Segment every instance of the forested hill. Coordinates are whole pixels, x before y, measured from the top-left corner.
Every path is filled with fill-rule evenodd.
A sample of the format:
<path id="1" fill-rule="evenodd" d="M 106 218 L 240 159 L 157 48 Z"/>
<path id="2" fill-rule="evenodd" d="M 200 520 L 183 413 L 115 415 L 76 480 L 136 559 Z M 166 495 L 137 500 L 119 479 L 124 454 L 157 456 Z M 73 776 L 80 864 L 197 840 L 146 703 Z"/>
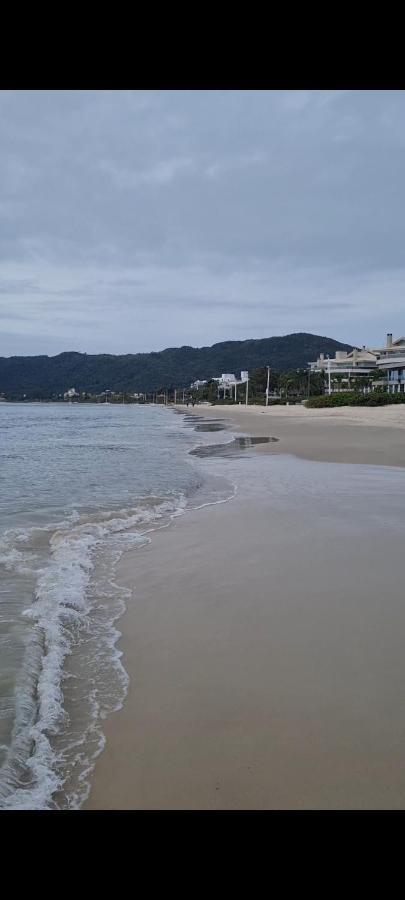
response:
<path id="1" fill-rule="evenodd" d="M 0 392 L 9 398 L 19 398 L 25 394 L 27 399 L 38 397 L 46 398 L 60 394 L 73 386 L 78 391 L 97 393 L 107 390 L 132 392 L 142 392 L 174 387 L 185 387 L 197 379 L 209 379 L 225 372 L 239 374 L 241 370 L 252 370 L 268 364 L 275 370 L 285 370 L 305 367 L 309 361 L 316 359 L 320 352 L 333 355 L 336 350 L 352 350 L 351 346 L 326 337 L 305 333 L 295 333 L 289 335 L 260 339 L 221 342 L 209 347 L 195 348 L 187 346 L 171 348 L 158 352 L 117 355 L 91 355 L 74 352 L 65 352 L 52 357 L 45 356 L 0 358 Z"/>

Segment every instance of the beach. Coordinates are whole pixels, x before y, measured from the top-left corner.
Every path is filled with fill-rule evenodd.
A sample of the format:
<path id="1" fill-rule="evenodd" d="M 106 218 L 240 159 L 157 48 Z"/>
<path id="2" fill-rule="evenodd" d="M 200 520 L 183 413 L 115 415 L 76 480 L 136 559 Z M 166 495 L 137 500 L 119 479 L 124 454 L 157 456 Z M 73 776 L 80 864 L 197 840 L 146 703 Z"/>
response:
<path id="1" fill-rule="evenodd" d="M 233 431 L 262 436 L 274 436 L 278 438 L 277 444 L 257 446 L 255 452 L 288 453 L 311 460 L 359 464 L 394 466 L 405 466 L 405 405 L 373 408 L 355 407 L 308 409 L 300 405 L 265 407 L 244 405 L 234 406 L 225 405 L 207 406 L 200 405 L 186 409 L 186 413 L 211 418 L 220 417 Z"/>
<path id="2" fill-rule="evenodd" d="M 403 809 L 405 805 L 405 727 L 403 638 L 405 625 L 402 578 L 404 535 L 402 499 L 405 488 L 405 408 L 308 410 L 298 407 L 199 407 L 177 410 L 181 429 L 184 414 L 225 421 L 231 433 L 278 438 L 233 457 L 209 460 L 203 463 L 236 485 L 236 496 L 228 501 L 189 510 L 155 533 L 147 547 L 126 553 L 119 564 L 117 579 L 132 594 L 120 623 L 122 661 L 130 680 L 123 708 L 104 720 L 105 747 L 97 761 L 85 809 Z M 232 439 L 226 431 L 218 436 L 218 443 Z"/>

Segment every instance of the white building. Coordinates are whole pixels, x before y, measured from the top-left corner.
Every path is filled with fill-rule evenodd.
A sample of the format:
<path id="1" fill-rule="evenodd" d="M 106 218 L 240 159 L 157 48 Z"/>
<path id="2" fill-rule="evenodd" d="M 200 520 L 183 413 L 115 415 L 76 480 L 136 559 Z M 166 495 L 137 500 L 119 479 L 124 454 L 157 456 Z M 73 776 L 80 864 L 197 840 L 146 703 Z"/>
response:
<path id="1" fill-rule="evenodd" d="M 385 346 L 375 348 L 368 348 L 364 347 L 360 350 L 355 348 L 349 353 L 337 351 L 334 358 L 325 357 L 325 354 L 321 354 L 316 362 L 308 363 L 311 371 L 318 372 L 323 371 L 327 376 L 330 372 L 331 392 L 344 391 L 353 387 L 357 378 L 379 372 L 382 377 L 378 380 L 373 380 L 373 387 L 388 385 L 389 393 L 405 393 L 405 337 L 400 337 L 393 341 L 392 333 L 387 333 Z M 367 386 L 364 390 L 371 390 Z"/>
<path id="2" fill-rule="evenodd" d="M 214 378 L 214 380 L 221 384 L 232 385 L 237 381 L 236 376 L 232 373 L 222 373 L 221 377 L 219 378 Z"/>
<path id="3" fill-rule="evenodd" d="M 391 333 L 388 333 L 385 347 L 381 348 L 380 355 L 378 362 L 378 368 L 387 379 L 389 393 L 405 393 L 405 337 L 401 337 L 393 341 Z"/>
<path id="4" fill-rule="evenodd" d="M 222 389 L 224 398 L 228 392 L 231 397 L 234 390 L 236 399 L 237 392 L 237 386 L 248 381 L 248 371 L 241 371 L 241 378 L 237 379 L 233 373 L 222 373 L 221 378 L 214 378 L 213 380 L 217 382 L 218 386 L 218 397 L 221 391 Z"/>
<path id="5" fill-rule="evenodd" d="M 386 342 L 384 346 L 372 351 L 377 354 L 380 360 L 387 360 L 397 356 L 401 352 L 405 351 L 405 337 L 400 337 L 393 342 L 392 333 L 387 333 L 386 338 Z"/>
<path id="6" fill-rule="evenodd" d="M 76 392 L 75 388 L 71 388 L 66 392 L 63 394 L 65 400 L 69 400 L 79 396 L 79 392 Z"/>
<path id="7" fill-rule="evenodd" d="M 208 383 L 207 380 L 200 380 L 198 379 L 190 385 L 190 389 L 194 390 L 198 390 L 200 388 L 204 386 Z"/>
<path id="8" fill-rule="evenodd" d="M 373 373 L 377 366 L 378 356 L 377 351 L 370 351 L 364 345 L 361 350 L 354 348 L 351 352 L 337 351 L 332 359 L 322 352 L 315 362 L 308 363 L 312 372 L 324 372 L 330 379 L 331 393 L 350 390 L 354 385 L 355 381 L 360 377 L 368 376 Z"/>

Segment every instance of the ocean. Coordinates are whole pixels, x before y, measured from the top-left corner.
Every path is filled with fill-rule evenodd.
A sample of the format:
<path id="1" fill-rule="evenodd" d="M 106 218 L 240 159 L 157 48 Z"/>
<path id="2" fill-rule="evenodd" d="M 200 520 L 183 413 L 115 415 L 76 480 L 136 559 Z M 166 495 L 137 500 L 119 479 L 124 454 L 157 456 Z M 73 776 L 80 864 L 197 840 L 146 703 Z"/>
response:
<path id="1" fill-rule="evenodd" d="M 88 795 L 91 774 L 96 758 L 104 746 L 103 719 L 122 706 L 129 684 L 117 644 L 120 635 L 118 621 L 132 596 L 116 582 L 116 567 L 123 553 L 147 544 L 154 529 L 167 525 L 189 505 L 198 506 L 225 500 L 232 496 L 232 485 L 224 478 L 204 474 L 197 459 L 188 452 L 197 446 L 219 441 L 215 431 L 196 435 L 194 429 L 180 428 L 178 418 L 168 410 L 154 405 L 0 404 L 0 573 L 0 809 L 78 809 Z"/>
<path id="2" fill-rule="evenodd" d="M 361 718 L 374 735 L 384 726 L 394 734 L 402 679 L 403 609 L 401 581 L 404 530 L 403 504 L 405 469 L 315 462 L 281 454 L 277 432 L 268 438 L 233 435 L 212 409 L 208 418 L 178 414 L 159 405 L 0 404 L 0 810 L 80 809 L 88 797 L 95 763 L 105 744 L 105 717 L 123 706 L 130 683 L 119 648 L 120 618 L 131 603 L 137 612 L 137 554 L 130 560 L 131 589 L 119 573 L 119 564 L 125 553 L 143 548 L 159 530 L 190 509 L 226 502 L 238 494 L 232 527 L 247 530 L 249 578 L 266 569 L 262 553 L 263 533 L 269 537 L 267 583 L 257 588 L 269 602 L 266 613 L 279 609 L 282 622 L 288 620 L 288 608 L 296 607 L 288 628 L 300 627 L 296 641 L 321 633 L 313 652 L 321 654 L 326 646 L 336 666 L 330 670 L 339 683 L 350 670 L 357 690 L 343 689 L 342 708 L 344 715 L 357 701 Z M 179 528 L 171 541 L 180 562 L 187 554 Z M 264 440 L 271 441 L 270 454 L 250 453 L 250 448 Z M 159 552 L 148 559 L 160 578 L 162 564 Z M 218 548 L 214 531 L 212 554 L 211 581 L 215 581 L 215 558 Z M 232 540 L 223 558 L 232 573 Z M 295 664 L 298 655 L 294 650 L 289 665 Z"/>

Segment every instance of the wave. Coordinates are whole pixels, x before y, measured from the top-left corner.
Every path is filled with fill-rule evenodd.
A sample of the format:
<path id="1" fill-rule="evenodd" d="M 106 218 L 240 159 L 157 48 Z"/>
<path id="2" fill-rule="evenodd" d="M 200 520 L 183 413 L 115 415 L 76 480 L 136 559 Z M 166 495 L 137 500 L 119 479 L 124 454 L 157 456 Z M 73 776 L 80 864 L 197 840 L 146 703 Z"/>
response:
<path id="1" fill-rule="evenodd" d="M 0 809 L 78 809 L 89 794 L 91 774 L 97 757 L 104 747 L 103 720 L 110 713 L 122 707 L 128 688 L 128 679 L 117 644 L 121 634 L 115 624 L 124 612 L 131 593 L 116 582 L 117 563 L 125 551 L 142 547 L 150 541 L 150 534 L 187 510 L 227 501 L 236 493 L 236 485 L 210 472 L 209 479 L 202 475 L 195 457 L 188 455 L 187 461 L 194 471 L 193 486 L 186 494 L 179 490 L 159 496 L 138 497 L 133 505 L 119 509 L 97 510 L 93 507 L 74 512 L 62 521 L 7 532 L 0 543 L 0 564 L 10 576 L 13 595 L 16 581 L 26 600 L 19 624 L 22 628 L 23 654 L 13 697 L 4 698 L 4 716 L 10 718 L 12 703 L 14 716 L 10 742 L 0 744 L 3 761 L 0 771 Z M 201 434 L 198 443 L 191 438 L 191 448 L 211 443 L 215 435 Z M 13 616 L 12 604 L 5 599 L 3 609 L 10 609 L 10 623 Z M 178 435 L 178 426 L 173 423 L 173 430 Z"/>
<path id="2" fill-rule="evenodd" d="M 88 790 L 88 778 L 96 757 L 104 745 L 101 724 L 102 717 L 121 706 L 128 687 L 128 680 L 116 644 L 120 634 L 113 624 L 124 610 L 127 592 L 115 583 L 115 567 L 123 552 L 143 545 L 149 541 L 148 532 L 184 510 L 185 497 L 179 495 L 163 498 L 151 497 L 141 498 L 133 508 L 80 515 L 74 513 L 68 520 L 51 526 L 8 532 L 1 548 L 0 563 L 20 574 L 35 573 L 34 601 L 22 613 L 27 626 L 24 657 L 15 692 L 15 715 L 10 746 L 0 773 L 0 809 L 45 809 L 80 806 Z M 76 722 L 77 710 L 86 707 L 86 721 Z M 44 543 L 47 551 L 44 560 Z"/>

